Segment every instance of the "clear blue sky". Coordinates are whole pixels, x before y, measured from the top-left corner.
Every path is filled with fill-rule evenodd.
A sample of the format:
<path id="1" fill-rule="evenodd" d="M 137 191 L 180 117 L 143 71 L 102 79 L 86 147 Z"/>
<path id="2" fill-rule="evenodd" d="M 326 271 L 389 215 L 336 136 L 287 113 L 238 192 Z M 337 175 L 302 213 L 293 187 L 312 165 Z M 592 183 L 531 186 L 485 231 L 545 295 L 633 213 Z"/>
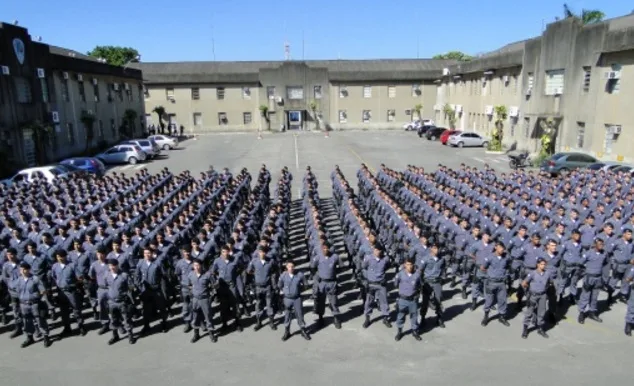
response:
<path id="1" fill-rule="evenodd" d="M 290 42 L 292 59 L 302 59 L 302 39 L 305 59 L 415 58 L 418 52 L 421 58 L 456 49 L 472 54 L 494 50 L 508 43 L 536 36 L 541 32 L 543 23 L 562 15 L 562 2 L 555 0 L 518 1 L 514 0 L 392 0 L 388 1 L 368 0 L 154 0 L 150 1 L 130 0 L 5 0 L 2 9 L 3 21 L 10 22 L 17 19 L 20 25 L 28 28 L 32 36 L 42 36 L 44 42 L 84 52 L 98 45 L 122 45 L 138 48 L 144 62 L 210 60 L 221 60 L 281 60 L 284 56 L 284 41 Z M 601 9 L 610 18 L 630 13 L 634 10 L 634 3 L 623 0 L 569 0 L 568 5 L 576 11 L 583 9 Z"/>

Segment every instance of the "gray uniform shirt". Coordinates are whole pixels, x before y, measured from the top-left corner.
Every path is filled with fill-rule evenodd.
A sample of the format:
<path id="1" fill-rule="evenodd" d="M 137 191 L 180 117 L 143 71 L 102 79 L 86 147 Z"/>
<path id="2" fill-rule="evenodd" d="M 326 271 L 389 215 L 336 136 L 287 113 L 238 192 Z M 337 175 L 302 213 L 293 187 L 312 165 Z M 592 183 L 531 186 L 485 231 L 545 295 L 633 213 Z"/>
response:
<path id="1" fill-rule="evenodd" d="M 300 272 L 296 272 L 291 276 L 288 272 L 284 272 L 281 276 L 278 283 L 278 287 L 282 290 L 284 297 L 294 299 L 300 297 L 304 287 L 305 283 L 305 279 L 304 275 Z"/>
<path id="2" fill-rule="evenodd" d="M 339 258 L 337 254 L 327 257 L 321 254 L 312 260 L 311 264 L 311 268 L 316 269 L 320 279 L 323 280 L 336 280 L 336 274 L 339 263 Z"/>
<path id="3" fill-rule="evenodd" d="M 18 295 L 19 300 L 22 302 L 31 302 L 40 300 L 45 290 L 44 286 L 40 279 L 35 276 L 31 275 L 27 277 L 20 277 L 15 280 L 13 285 Z"/>
<path id="4" fill-rule="evenodd" d="M 129 282 L 127 273 L 119 272 L 116 276 L 111 273 L 105 274 L 105 282 L 108 289 L 108 297 L 111 301 L 119 303 L 126 302 L 129 291 Z"/>
<path id="5" fill-rule="evenodd" d="M 192 295 L 196 298 L 207 298 L 211 296 L 212 287 L 215 283 L 214 277 L 210 271 L 203 273 L 199 275 L 193 271 L 188 275 L 188 283 L 192 290 Z"/>
<path id="6" fill-rule="evenodd" d="M 395 286 L 398 290 L 399 296 L 410 297 L 416 295 L 420 292 L 421 280 L 421 271 L 417 270 L 410 274 L 405 269 L 401 269 L 395 277 Z"/>
<path id="7" fill-rule="evenodd" d="M 510 263 L 509 259 L 505 257 L 493 254 L 493 255 L 485 257 L 483 266 L 486 270 L 487 278 L 495 280 L 502 280 L 506 279 Z"/>
<path id="8" fill-rule="evenodd" d="M 386 258 L 382 258 L 378 259 L 374 256 L 365 260 L 363 264 L 363 267 L 366 273 L 366 277 L 369 282 L 374 283 L 382 283 L 385 279 L 385 274 L 389 267 L 389 263 Z"/>
<path id="9" fill-rule="evenodd" d="M 528 288 L 531 293 L 542 294 L 545 292 L 552 279 L 551 272 L 547 271 L 541 272 L 541 273 L 536 270 L 532 271 L 526 276 L 525 281 L 529 284 L 529 288 Z"/>

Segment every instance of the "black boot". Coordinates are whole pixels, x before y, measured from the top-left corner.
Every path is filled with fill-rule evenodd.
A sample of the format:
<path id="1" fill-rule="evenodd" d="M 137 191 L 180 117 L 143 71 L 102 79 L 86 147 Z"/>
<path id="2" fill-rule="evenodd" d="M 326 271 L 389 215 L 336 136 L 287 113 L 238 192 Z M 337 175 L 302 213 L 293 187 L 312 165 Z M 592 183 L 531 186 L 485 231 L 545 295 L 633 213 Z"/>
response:
<path id="1" fill-rule="evenodd" d="M 283 341 L 285 341 L 289 339 L 291 335 L 290 330 L 289 328 L 285 328 L 284 334 L 283 335 L 281 339 Z"/>
<path id="2" fill-rule="evenodd" d="M 45 348 L 46 348 L 50 347 L 52 343 L 48 335 L 44 335 L 43 338 L 43 344 Z"/>
<path id="3" fill-rule="evenodd" d="M 301 328 L 300 332 L 302 336 L 305 340 L 309 341 L 312 339 L 305 328 Z"/>
<path id="4" fill-rule="evenodd" d="M 317 326 L 318 329 L 320 329 L 324 327 L 325 323 L 323 317 L 323 315 L 318 315 Z"/>
<path id="5" fill-rule="evenodd" d="M 570 304 L 571 305 L 576 305 L 576 297 L 574 295 L 570 294 L 568 297 L 568 301 Z"/>
<path id="6" fill-rule="evenodd" d="M 580 312 L 578 316 L 578 320 L 577 318 L 579 324 L 584 324 L 586 316 L 584 312 Z"/>
<path id="7" fill-rule="evenodd" d="M 235 322 L 235 327 L 237 331 L 242 332 L 243 330 L 242 323 L 241 325 L 240 319 L 236 319 Z"/>
<path id="8" fill-rule="evenodd" d="M 167 333 L 169 330 L 167 323 L 166 319 L 165 321 L 164 319 L 161 323 L 161 328 L 163 333 Z"/>
<path id="9" fill-rule="evenodd" d="M 210 331 L 209 333 L 210 339 L 212 343 L 216 343 L 218 341 L 218 337 L 216 333 L 214 331 Z"/>
<path id="10" fill-rule="evenodd" d="M 141 330 L 140 333 L 141 336 L 145 336 L 150 334 L 151 329 L 149 324 L 145 324 Z"/>
<path id="11" fill-rule="evenodd" d="M 272 330 L 277 330 L 277 325 L 276 327 L 275 321 L 273 317 L 272 317 L 270 318 L 269 319 L 269 325 Z"/>
<path id="12" fill-rule="evenodd" d="M 342 326 L 341 323 L 337 317 L 335 317 L 337 316 L 333 317 L 333 323 L 336 329 L 341 329 Z"/>
<path id="13" fill-rule="evenodd" d="M 93 316 L 94 321 L 99 320 L 99 314 L 96 307 L 93 307 L 92 310 Z"/>
<path id="14" fill-rule="evenodd" d="M 543 327 L 544 326 L 539 326 L 537 333 L 544 338 L 549 338 L 548 334 L 545 331 Z"/>
<path id="15" fill-rule="evenodd" d="M 72 335 L 72 328 L 71 330 L 70 326 L 65 326 L 61 332 L 59 333 L 60 337 L 66 337 Z"/>
<path id="16" fill-rule="evenodd" d="M 473 298 L 475 299 L 472 299 L 472 304 L 470 308 L 471 311 L 475 311 L 475 310 L 477 307 L 477 299 Z"/>
<path id="17" fill-rule="evenodd" d="M 442 316 L 438 315 L 437 316 L 437 326 L 441 328 L 445 328 L 445 326 L 444 322 L 442 318 Z"/>
<path id="18" fill-rule="evenodd" d="M 22 348 L 25 348 L 29 346 L 35 342 L 32 335 L 27 335 L 26 339 L 21 345 Z"/>
<path id="19" fill-rule="evenodd" d="M 528 336 L 529 330 L 528 332 L 529 328 L 527 325 L 524 325 L 523 328 L 522 335 L 521 335 L 523 339 L 526 339 Z"/>
<path id="20" fill-rule="evenodd" d="M 108 345 L 112 345 L 117 342 L 120 338 L 118 331 L 119 330 L 115 330 L 117 329 L 113 330 L 111 339 L 108 341 Z"/>
<path id="21" fill-rule="evenodd" d="M 254 327 L 254 331 L 258 331 L 259 330 L 262 328 L 261 320 L 258 318 L 257 320 L 256 318 L 256 323 Z"/>
<path id="22" fill-rule="evenodd" d="M 467 299 L 467 289 L 464 285 L 461 292 L 462 299 Z"/>
<path id="23" fill-rule="evenodd" d="M 98 330 L 98 335 L 100 335 L 100 336 L 104 334 L 109 331 L 109 329 L 108 325 L 103 325 L 99 331 Z"/>
<path id="24" fill-rule="evenodd" d="M 402 330 L 402 328 L 398 328 L 397 331 L 397 333 L 394 339 L 396 340 L 394 341 L 400 341 L 403 335 Z"/>
<path id="25" fill-rule="evenodd" d="M 615 301 L 613 294 L 614 291 L 612 290 L 608 290 L 608 296 L 607 300 L 608 306 L 614 305 Z"/>
<path id="26" fill-rule="evenodd" d="M 498 320 L 500 323 L 507 327 L 511 326 L 510 325 L 509 323 L 504 316 L 500 316 Z"/>
<path id="27" fill-rule="evenodd" d="M 418 331 L 414 330 L 412 330 L 412 335 L 417 341 L 421 341 L 422 339 Z"/>
<path id="28" fill-rule="evenodd" d="M 596 322 L 601 323 L 602 323 L 602 319 L 595 313 L 597 312 L 591 312 L 588 314 L 588 318 Z"/>
<path id="29" fill-rule="evenodd" d="M 3 312 L 0 316 L 0 323 L 2 323 L 2 325 L 8 325 L 9 321 L 9 320 L 6 314 Z"/>
<path id="30" fill-rule="evenodd" d="M 489 319 L 489 314 L 490 313 L 486 312 L 484 314 L 483 320 L 482 318 L 481 324 L 484 328 L 485 327 L 488 325 Z"/>
<path id="31" fill-rule="evenodd" d="M 16 338 L 17 337 L 22 334 L 22 328 L 20 326 L 16 325 L 13 332 L 9 337 L 12 339 Z"/>
<path id="32" fill-rule="evenodd" d="M 79 324 L 78 331 L 79 329 L 79 333 L 82 337 L 83 336 L 87 335 L 87 329 L 82 325 L 84 324 L 80 325 Z"/>
<path id="33" fill-rule="evenodd" d="M 384 317 L 383 319 L 383 323 L 387 328 L 391 328 L 392 326 L 390 322 L 388 317 Z"/>
<path id="34" fill-rule="evenodd" d="M 363 324 L 363 328 L 367 328 L 371 325 L 370 318 L 371 317 L 367 316 L 366 315 L 365 320 Z"/>
<path id="35" fill-rule="evenodd" d="M 197 328 L 193 329 L 193 335 L 190 341 L 191 343 L 195 343 L 200 339 L 200 335 L 199 330 L 200 329 Z M 210 334 L 211 335 L 212 335 L 211 331 Z"/>
<path id="36" fill-rule="evenodd" d="M 632 334 L 632 326 L 631 324 L 626 322 L 624 332 L 626 336 L 631 336 Z"/>
<path id="37" fill-rule="evenodd" d="M 130 345 L 132 345 L 136 343 L 136 339 L 132 331 L 130 331 L 128 335 L 128 341 Z"/>
<path id="38" fill-rule="evenodd" d="M 452 280 L 450 284 L 450 287 L 453 288 L 457 285 L 457 280 L 456 276 L 453 276 Z"/>
<path id="39" fill-rule="evenodd" d="M 192 329 L 191 324 L 189 322 L 185 322 L 185 326 L 183 330 L 184 333 L 189 333 Z"/>

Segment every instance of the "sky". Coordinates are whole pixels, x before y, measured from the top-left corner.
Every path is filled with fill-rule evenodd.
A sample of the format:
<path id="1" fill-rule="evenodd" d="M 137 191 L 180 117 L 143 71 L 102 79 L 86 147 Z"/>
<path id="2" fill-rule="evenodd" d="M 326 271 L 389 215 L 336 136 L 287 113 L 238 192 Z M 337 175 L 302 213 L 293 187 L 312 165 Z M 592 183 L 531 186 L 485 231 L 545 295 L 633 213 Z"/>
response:
<path id="1" fill-rule="evenodd" d="M 516 0 L 393 0 L 389 1 L 371 0 L 160 0 L 4 0 L 2 7 L 2 21 L 11 23 L 16 19 L 20 26 L 28 28 L 32 37 L 41 36 L 43 42 L 87 53 L 96 45 L 116 45 L 137 48 L 143 62 L 190 61 L 284 60 L 284 43 L 289 43 L 291 59 L 331 59 L 425 58 L 452 50 L 473 54 L 488 52 L 512 42 L 538 36 L 545 25 L 563 14 L 563 4 L 555 0 L 520 1 Z M 634 4 L 624 0 L 571 0 L 567 3 L 573 10 L 600 9 L 610 18 L 632 13 Z"/>

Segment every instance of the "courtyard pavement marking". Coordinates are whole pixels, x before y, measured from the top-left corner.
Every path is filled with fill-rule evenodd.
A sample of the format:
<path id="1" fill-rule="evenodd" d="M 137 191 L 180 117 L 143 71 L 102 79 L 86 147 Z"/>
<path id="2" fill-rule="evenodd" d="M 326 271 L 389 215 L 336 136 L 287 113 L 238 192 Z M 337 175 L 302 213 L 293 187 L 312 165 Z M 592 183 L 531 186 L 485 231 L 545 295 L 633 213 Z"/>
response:
<path id="1" fill-rule="evenodd" d="M 351 146 L 347 145 L 346 146 L 351 153 L 363 163 L 366 164 L 366 165 L 370 171 L 374 174 L 375 172 L 374 168 L 366 161 L 355 151 L 353 150 Z"/>

